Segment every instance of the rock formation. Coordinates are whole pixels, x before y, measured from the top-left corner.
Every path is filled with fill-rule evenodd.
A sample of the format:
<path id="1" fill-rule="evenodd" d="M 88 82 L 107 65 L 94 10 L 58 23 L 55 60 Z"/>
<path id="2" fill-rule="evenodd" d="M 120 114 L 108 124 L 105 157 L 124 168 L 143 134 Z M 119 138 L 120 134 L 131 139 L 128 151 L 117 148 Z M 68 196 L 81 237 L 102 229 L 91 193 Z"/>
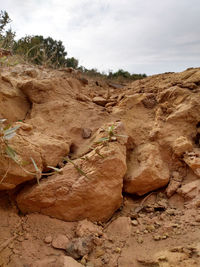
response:
<path id="1" fill-rule="evenodd" d="M 73 77 L 66 71 L 31 68 L 24 65 L 19 65 L 14 67 L 1 70 L 0 85 L 0 118 L 7 118 L 7 125 L 20 125 L 16 135 L 9 141 L 9 145 L 13 148 L 20 159 L 20 164 L 15 163 L 2 151 L 0 158 L 0 175 L 4 178 L 0 185 L 0 190 L 10 190 L 31 179 L 32 183 L 18 187 L 16 200 L 19 208 L 23 213 L 38 212 L 64 220 L 71 221 L 85 219 L 107 221 L 122 203 L 122 192 L 141 195 L 151 192 L 169 185 L 167 191 L 168 197 L 178 191 L 183 196 L 187 195 L 187 181 L 191 182 L 188 175 L 192 175 L 194 181 L 200 178 L 200 149 L 199 145 L 200 133 L 200 69 L 189 69 L 181 73 L 169 73 L 157 75 L 133 82 L 123 87 L 117 86 L 111 88 L 106 83 L 102 86 L 92 80 L 83 84 L 77 77 Z M 45 174 L 38 185 L 35 178 L 35 170 L 31 157 L 35 162 L 40 172 Z M 62 173 L 57 173 L 51 176 L 49 166 L 60 168 Z M 67 156 L 69 161 L 64 160 Z"/>

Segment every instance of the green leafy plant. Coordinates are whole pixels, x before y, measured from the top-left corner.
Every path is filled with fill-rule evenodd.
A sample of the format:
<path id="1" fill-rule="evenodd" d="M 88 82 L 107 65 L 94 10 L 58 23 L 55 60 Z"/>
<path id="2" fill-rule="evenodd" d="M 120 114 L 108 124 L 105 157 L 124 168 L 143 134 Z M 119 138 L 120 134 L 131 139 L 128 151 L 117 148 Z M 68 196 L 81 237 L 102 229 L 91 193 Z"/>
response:
<path id="1" fill-rule="evenodd" d="M 42 176 L 46 176 L 46 175 L 50 176 L 48 175 L 54 175 L 52 174 L 58 173 L 62 174 L 63 170 L 62 172 L 62 169 L 59 169 L 55 167 L 50 166 L 46 166 L 54 171 L 50 172 L 52 173 L 43 173 L 41 172 L 33 158 L 31 156 L 31 160 L 35 169 L 35 173 L 34 173 L 36 177 L 38 185 L 39 185 L 39 182 Z"/>
<path id="2" fill-rule="evenodd" d="M 3 48 L 8 49 L 12 49 L 14 42 L 15 32 L 12 31 L 11 28 L 9 30 L 7 27 L 11 20 L 7 12 L 1 10 L 0 13 L 0 47 Z"/>
<path id="3" fill-rule="evenodd" d="M 107 136 L 101 138 L 97 141 L 95 143 L 96 145 L 101 144 L 103 145 L 108 142 L 112 141 L 116 141 L 117 139 L 117 137 L 129 137 L 125 135 L 120 135 L 115 133 L 115 127 L 116 126 L 112 125 L 108 127 L 107 132 Z M 87 178 L 89 178 L 85 172 L 76 164 L 68 157 L 66 157 L 62 160 L 72 164 L 76 170 L 77 170 L 79 174 L 85 176 Z M 105 157 L 100 152 L 100 147 L 95 147 L 91 146 L 89 147 L 90 151 L 95 151 L 95 152 L 100 158 L 104 159 Z M 83 160 L 88 160 L 88 157 L 86 156 L 80 158 Z"/>
<path id="4" fill-rule="evenodd" d="M 105 156 L 103 156 L 100 152 L 100 148 L 99 147 L 93 148 L 95 147 L 90 147 L 91 150 L 95 151 L 96 154 L 101 158 L 105 158 Z"/>
<path id="5" fill-rule="evenodd" d="M 107 132 L 107 136 L 101 138 L 95 142 L 97 144 L 107 142 L 116 141 L 117 139 L 117 137 L 123 137 L 127 138 L 129 136 L 124 135 L 120 135 L 115 133 L 115 127 L 116 126 L 112 125 L 108 127 Z"/>
<path id="6" fill-rule="evenodd" d="M 21 126 L 17 126 L 10 128 L 10 127 L 8 128 L 4 127 L 4 122 L 5 124 L 6 119 L 0 119 L 0 135 L 1 149 L 1 153 L 5 152 L 8 157 L 12 159 L 16 162 L 18 162 L 18 159 L 17 154 L 13 148 L 9 146 L 9 140 L 13 138 L 16 134 L 17 129 L 21 128 L 19 127 Z"/>
<path id="7" fill-rule="evenodd" d="M 5 155 L 10 159 L 11 159 L 17 163 L 18 163 L 18 159 L 19 161 L 17 154 L 14 149 L 10 146 L 9 145 L 9 140 L 12 139 L 16 134 L 16 130 L 20 127 L 18 126 L 12 128 L 8 127 L 9 128 L 5 127 L 4 126 L 5 121 L 6 123 L 6 119 L 0 119 L 0 151 L 1 155 Z M 10 167 L 10 162 L 9 162 L 7 171 L 6 172 L 0 181 L 1 184 L 7 175 Z"/>
<path id="8" fill-rule="evenodd" d="M 32 63 L 39 65 L 43 65 L 43 66 L 56 68 L 66 66 L 67 64 L 66 57 L 67 53 L 63 44 L 61 40 L 57 41 L 50 37 L 46 38 L 40 35 L 36 35 L 32 36 L 28 35 L 24 37 L 23 37 L 17 41 L 16 41 L 14 46 L 13 49 L 14 53 L 23 56 L 25 56 L 25 60 Z M 78 65 L 78 60 L 77 63 Z"/>

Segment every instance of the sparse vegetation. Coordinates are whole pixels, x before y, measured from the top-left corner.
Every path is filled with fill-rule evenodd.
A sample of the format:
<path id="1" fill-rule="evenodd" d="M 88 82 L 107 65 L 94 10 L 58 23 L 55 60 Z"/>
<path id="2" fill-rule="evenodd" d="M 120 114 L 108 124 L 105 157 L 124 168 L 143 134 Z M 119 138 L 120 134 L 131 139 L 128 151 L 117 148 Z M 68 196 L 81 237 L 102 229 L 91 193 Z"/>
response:
<path id="1" fill-rule="evenodd" d="M 15 42 L 15 44 L 13 50 L 14 53 L 25 57 L 26 60 L 34 64 L 41 65 L 48 67 L 58 68 L 66 65 L 66 60 L 65 58 L 67 54 L 63 45 L 61 41 L 57 41 L 50 37 L 46 38 L 42 37 L 44 36 L 39 36 L 35 35 L 37 36 L 27 36 L 22 38 Z"/>
<path id="2" fill-rule="evenodd" d="M 104 137 L 103 137 L 96 141 L 96 144 L 107 142 L 114 141 L 118 140 L 117 139 L 117 137 L 123 137 L 127 138 L 129 136 L 123 135 L 119 135 L 115 133 L 115 127 L 116 126 L 113 125 L 109 126 L 106 132 L 107 132 L 107 135 Z"/>
<path id="3" fill-rule="evenodd" d="M 117 141 L 117 137 L 128 137 L 125 135 L 119 135 L 115 133 L 115 127 L 114 125 L 110 125 L 107 130 L 107 134 L 106 136 L 101 138 L 97 141 L 94 143 L 97 145 L 101 144 L 103 145 L 107 143 L 107 142 L 116 141 Z M 65 157 L 63 160 L 69 163 L 71 163 L 78 172 L 81 175 L 86 176 L 84 177 L 89 178 L 85 172 L 76 164 L 68 157 Z M 95 147 L 91 146 L 90 149 L 94 151 L 100 158 L 104 159 L 105 157 L 100 153 L 100 149 L 99 147 Z M 87 160 L 87 156 L 81 159 Z M 36 170 L 37 172 L 37 169 Z"/>
<path id="4" fill-rule="evenodd" d="M 20 126 L 17 126 L 12 128 L 8 127 L 4 127 L 4 122 L 5 124 L 6 119 L 0 119 L 0 134 L 1 140 L 0 138 L 1 149 L 1 153 L 2 153 L 6 152 L 7 156 L 14 160 L 17 164 L 19 160 L 15 151 L 9 145 L 9 140 L 13 138 L 16 134 L 16 130 L 19 129 Z"/>
<path id="5" fill-rule="evenodd" d="M 121 80 L 125 79 L 130 80 L 137 80 L 142 79 L 148 76 L 145 74 L 130 74 L 129 72 L 122 69 L 120 69 L 116 72 L 114 72 L 110 71 L 108 75 L 108 78 L 111 79 L 116 79 Z"/>
<path id="6" fill-rule="evenodd" d="M 5 11 L 1 11 L 0 14 L 0 48 L 11 49 L 12 49 L 14 44 L 15 32 L 12 31 L 11 28 L 7 29 L 8 24 L 12 21 L 11 20 L 7 12 Z"/>
<path id="7" fill-rule="evenodd" d="M 15 40 L 15 31 L 14 33 L 10 27 L 10 29 L 6 29 L 11 20 L 7 12 L 2 10 L 0 13 L 0 47 L 11 50 L 15 56 L 18 55 L 22 58 L 27 62 L 34 64 L 41 65 L 52 68 L 67 67 L 71 67 L 79 70 L 84 74 L 88 76 L 104 79 L 110 79 L 118 82 L 122 82 L 128 80 L 136 80 L 145 78 L 147 74 L 132 74 L 127 71 L 120 69 L 115 72 L 109 71 L 109 73 L 101 72 L 94 68 L 88 69 L 83 66 L 79 66 L 79 61 L 75 57 L 67 58 L 67 53 L 63 44 L 61 40 L 57 41 L 50 37 L 46 38 L 40 35 L 33 35 L 35 36 L 27 35 L 19 39 L 20 40 Z M 0 64 L 3 65 L 9 66 L 17 64 L 22 60 L 16 60 L 9 63 L 7 57 L 2 58 Z"/>
<path id="8" fill-rule="evenodd" d="M 5 127 L 4 124 L 6 121 L 6 119 L 0 119 L 0 152 L 1 156 L 6 157 L 9 159 L 13 160 L 23 171 L 36 177 L 38 185 L 42 176 L 47 175 L 52 175 L 56 173 L 62 173 L 62 169 L 59 169 L 51 166 L 47 166 L 48 168 L 53 170 L 53 172 L 49 173 L 42 173 L 38 167 L 34 159 L 31 156 L 30 158 L 35 169 L 35 172 L 31 172 L 27 170 L 23 167 L 23 160 L 19 156 L 15 150 L 9 145 L 9 140 L 10 140 L 16 135 L 16 131 L 21 127 L 19 125 L 12 127 L 9 126 Z M 9 170 L 10 165 L 10 161 L 9 160 L 8 168 L 6 172 L 3 176 L 0 181 L 0 185 L 3 182 L 7 175 Z"/>
<path id="9" fill-rule="evenodd" d="M 127 71 L 126 71 L 122 69 L 118 70 L 119 71 L 114 72 L 110 70 L 108 73 L 108 74 L 105 72 L 99 72 L 96 68 L 88 69 L 82 66 L 79 66 L 78 68 L 82 73 L 86 74 L 86 75 L 94 78 L 107 79 L 118 82 L 122 82 L 131 81 L 142 79 L 147 77 L 147 75 L 145 74 L 132 74 Z"/>
<path id="10" fill-rule="evenodd" d="M 87 178 L 89 178 L 85 172 L 76 164 L 70 159 L 68 158 L 70 157 L 66 157 L 65 156 L 64 161 L 66 161 L 72 164 L 76 170 L 77 170 L 79 174 L 85 176 Z"/>
<path id="11" fill-rule="evenodd" d="M 78 61 L 76 58 L 72 57 L 71 58 L 67 58 L 66 61 L 65 65 L 68 67 L 73 67 L 71 68 L 77 69 L 78 67 L 79 62 Z"/>

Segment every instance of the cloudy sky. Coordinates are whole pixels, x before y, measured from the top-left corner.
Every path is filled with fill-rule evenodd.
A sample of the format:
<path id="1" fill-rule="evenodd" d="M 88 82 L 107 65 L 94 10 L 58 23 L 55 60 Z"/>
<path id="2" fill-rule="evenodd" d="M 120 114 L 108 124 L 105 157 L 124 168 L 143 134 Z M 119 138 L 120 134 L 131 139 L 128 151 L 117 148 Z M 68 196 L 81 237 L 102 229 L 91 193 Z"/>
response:
<path id="1" fill-rule="evenodd" d="M 27 35 L 42 35 L 46 37 L 50 36 L 57 40 L 61 40 L 65 46 L 69 57 L 73 56 L 79 59 L 79 64 L 89 68 L 96 68 L 101 71 L 116 70 L 122 68 L 132 73 L 141 73 L 152 74 L 173 71 L 181 71 L 189 67 L 196 67 L 200 66 L 200 0 L 88 0 L 2 0 L 0 9 L 7 11 L 12 20 L 11 28 L 16 31 L 17 38 Z"/>

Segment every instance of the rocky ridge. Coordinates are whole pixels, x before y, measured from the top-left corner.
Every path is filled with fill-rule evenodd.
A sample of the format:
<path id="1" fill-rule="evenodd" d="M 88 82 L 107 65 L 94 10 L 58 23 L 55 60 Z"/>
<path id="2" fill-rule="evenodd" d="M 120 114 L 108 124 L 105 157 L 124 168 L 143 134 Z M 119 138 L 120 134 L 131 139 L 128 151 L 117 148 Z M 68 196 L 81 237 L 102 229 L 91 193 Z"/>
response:
<path id="1" fill-rule="evenodd" d="M 200 149 L 199 145 L 200 131 L 200 69 L 189 69 L 180 73 L 169 73 L 157 75 L 127 84 L 123 87 L 110 85 L 103 81 L 90 80 L 86 83 L 79 77 L 73 76 L 65 71 L 50 70 L 22 65 L 1 69 L 0 94 L 0 118 L 7 118 L 7 123 L 11 125 L 20 125 L 16 136 L 10 141 L 10 145 L 21 159 L 26 163 L 24 167 L 30 173 L 24 172 L 23 168 L 3 155 L 0 158 L 0 173 L 2 177 L 7 173 L 0 185 L 2 193 L 7 192 L 23 214 L 36 212 L 69 222 L 87 219 L 91 221 L 104 223 L 104 234 L 95 236 L 88 234 L 85 241 L 81 239 L 69 241 L 71 245 L 64 245 L 68 255 L 77 259 L 82 259 L 82 264 L 86 264 L 89 259 L 84 255 L 90 255 L 90 261 L 94 261 L 97 266 L 107 266 L 131 266 L 136 263 L 126 256 L 125 243 L 125 237 L 134 236 L 137 244 L 143 244 L 141 233 L 150 235 L 155 242 L 167 239 L 170 234 L 168 230 L 165 231 L 159 226 L 166 216 L 168 222 L 170 216 L 175 216 L 174 225 L 178 218 L 183 221 L 187 213 L 182 211 L 176 214 L 178 206 L 174 208 L 173 199 L 179 199 L 181 208 L 196 210 L 199 206 Z M 170 262 L 172 252 L 167 251 L 148 259 L 137 257 L 137 266 L 176 266 L 177 262 Z M 115 240 L 116 251 L 120 256 L 108 260 L 104 254 L 106 246 L 110 247 L 109 240 L 113 240 L 112 234 Z M 33 174 L 35 170 L 30 158 L 34 159 L 41 172 L 46 174 L 40 181 L 39 186 Z M 89 247 L 98 246 L 97 252 L 89 250 L 81 253 L 81 242 L 86 242 Z M 145 196 L 144 201 L 133 211 L 131 207 L 138 203 L 134 196 Z M 50 171 L 49 166 L 60 168 L 61 173 L 56 173 L 52 176 L 47 175 Z M 164 190 L 165 194 L 159 199 L 153 199 L 155 194 L 159 196 L 158 189 Z M 187 263 L 188 257 L 182 259 L 184 248 L 177 251 L 182 261 Z M 197 256 L 199 248 L 196 243 L 190 250 Z M 117 211 L 123 216 L 113 221 L 112 215 Z M 61 237 L 61 241 L 49 240 L 53 247 L 66 238 Z M 184 229 L 184 225 L 179 226 L 168 225 L 170 230 L 179 227 Z M 76 258 L 72 248 L 80 252 Z M 63 258 L 59 264 L 64 267 L 63 262 L 69 260 Z M 116 237 L 121 230 L 126 232 L 120 236 Z M 153 220 L 154 212 L 159 212 Z M 147 216 L 147 223 L 142 215 Z M 73 236 L 69 236 L 67 240 L 71 240 Z M 129 246 L 133 246 L 131 238 Z M 81 235 L 73 238 L 83 238 Z M 168 263 L 162 265 L 162 261 Z M 95 257 L 96 253 L 101 256 Z M 118 221 L 120 226 L 116 226 Z"/>

